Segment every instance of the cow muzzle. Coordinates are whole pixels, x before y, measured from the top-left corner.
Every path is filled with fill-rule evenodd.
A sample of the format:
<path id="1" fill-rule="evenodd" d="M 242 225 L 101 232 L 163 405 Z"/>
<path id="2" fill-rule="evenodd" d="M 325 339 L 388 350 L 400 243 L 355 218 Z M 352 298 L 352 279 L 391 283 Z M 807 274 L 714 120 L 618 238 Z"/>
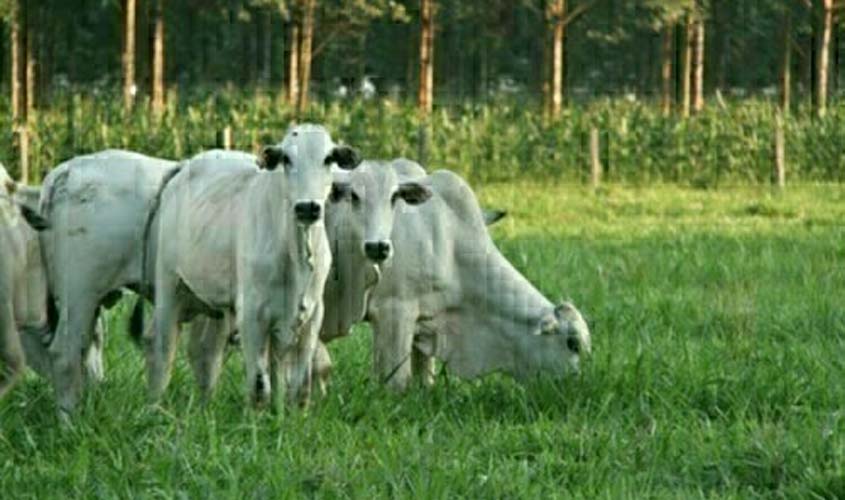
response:
<path id="1" fill-rule="evenodd" d="M 310 225 L 319 220 L 322 214 L 322 205 L 316 201 L 311 200 L 309 201 L 303 201 L 297 202 L 294 206 L 294 211 L 297 222 L 306 225 Z"/>
<path id="2" fill-rule="evenodd" d="M 376 263 L 380 263 L 389 258 L 392 252 L 392 243 L 388 240 L 382 240 L 380 241 L 368 241 L 364 243 L 364 253 L 368 259 Z"/>

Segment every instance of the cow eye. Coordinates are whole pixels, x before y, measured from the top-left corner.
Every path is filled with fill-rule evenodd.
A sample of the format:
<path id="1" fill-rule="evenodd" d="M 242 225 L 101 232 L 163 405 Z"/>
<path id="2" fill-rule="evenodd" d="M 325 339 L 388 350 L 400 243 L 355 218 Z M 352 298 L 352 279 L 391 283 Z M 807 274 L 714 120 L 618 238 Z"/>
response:
<path id="1" fill-rule="evenodd" d="M 569 350 L 576 354 L 580 353 L 580 342 L 574 337 L 568 337 L 566 341 L 566 345 Z"/>

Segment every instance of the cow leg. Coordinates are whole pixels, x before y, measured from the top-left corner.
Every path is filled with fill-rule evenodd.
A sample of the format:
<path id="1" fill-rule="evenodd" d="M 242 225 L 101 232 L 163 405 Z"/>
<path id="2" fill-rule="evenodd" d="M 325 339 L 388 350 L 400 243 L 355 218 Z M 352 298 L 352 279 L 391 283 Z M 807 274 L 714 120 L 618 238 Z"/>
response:
<path id="1" fill-rule="evenodd" d="M 271 385 L 268 354 L 269 348 L 269 320 L 260 318 L 256 310 L 244 314 L 239 324 L 241 333 L 246 375 L 247 394 L 254 407 L 259 408 L 266 406 L 270 402 L 271 390 Z"/>
<path id="2" fill-rule="evenodd" d="M 89 383 L 97 384 L 105 380 L 103 359 L 105 320 L 100 310 L 95 323 L 91 341 L 86 349 L 85 358 L 86 378 Z"/>
<path id="3" fill-rule="evenodd" d="M 312 381 L 317 383 L 320 398 L 325 397 L 333 368 L 331 357 L 326 345 L 322 341 L 318 341 L 317 346 L 314 353 L 314 357 L 312 363 Z"/>
<path id="4" fill-rule="evenodd" d="M 431 387 L 434 385 L 435 369 L 434 358 L 425 354 L 414 347 L 412 350 L 412 369 L 414 377 L 425 387 Z"/>
<path id="5" fill-rule="evenodd" d="M 51 380 L 51 366 L 50 355 L 47 347 L 44 343 L 43 339 L 52 337 L 52 332 L 49 328 L 49 324 L 39 328 L 26 328 L 18 332 L 21 344 L 24 350 L 26 362 L 27 366 L 32 369 L 40 376 L 48 380 Z"/>
<path id="6" fill-rule="evenodd" d="M 4 397 L 21 377 L 25 364 L 24 354 L 14 320 L 12 303 L 5 299 L 0 305 L 0 400 Z"/>
<path id="7" fill-rule="evenodd" d="M 154 322 L 153 337 L 147 344 L 148 394 L 150 401 L 158 401 L 165 391 L 170 379 L 173 360 L 178 340 L 179 329 L 178 324 L 181 313 L 181 307 L 177 294 L 177 281 L 175 277 L 169 276 L 164 278 L 157 284 L 154 314 Z"/>
<path id="8" fill-rule="evenodd" d="M 288 375 L 286 382 L 286 403 L 291 406 L 307 407 L 310 403 L 312 384 L 312 368 L 319 339 L 319 335 L 324 315 L 324 305 L 320 300 L 315 306 L 312 316 L 299 328 L 299 334 L 292 349 L 285 355 Z"/>
<path id="9" fill-rule="evenodd" d="M 192 321 L 189 342 L 189 359 L 200 391 L 202 402 L 207 404 L 210 400 L 222 369 L 225 351 L 229 338 L 230 333 L 229 322 L 225 320 L 215 320 L 204 316 Z"/>
<path id="10" fill-rule="evenodd" d="M 374 371 L 378 381 L 385 384 L 391 389 L 397 391 L 404 391 L 407 387 L 412 375 L 411 359 L 415 324 L 414 316 L 398 304 L 381 308 L 377 317 L 372 322 L 374 349 Z"/>
<path id="11" fill-rule="evenodd" d="M 83 351 L 86 350 L 85 340 L 93 329 L 99 301 L 93 300 L 87 300 L 77 295 L 66 294 L 69 298 L 68 302 L 63 303 L 59 315 L 59 320 L 55 336 L 49 348 L 53 369 L 53 381 L 60 413 L 65 418 L 74 411 L 81 397 L 83 386 L 82 361 Z"/>

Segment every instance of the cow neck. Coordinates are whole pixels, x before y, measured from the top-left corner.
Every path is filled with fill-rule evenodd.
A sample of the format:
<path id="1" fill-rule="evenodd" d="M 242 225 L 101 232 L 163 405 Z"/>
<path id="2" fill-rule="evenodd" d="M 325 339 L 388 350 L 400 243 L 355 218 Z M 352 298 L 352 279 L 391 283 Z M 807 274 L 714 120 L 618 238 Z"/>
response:
<path id="1" fill-rule="evenodd" d="M 20 221 L 18 211 L 11 196 L 4 194 L 0 194 L 0 224 L 3 224 L 13 226 L 17 225 Z"/>
<path id="2" fill-rule="evenodd" d="M 530 364 L 537 338 L 534 334 L 544 313 L 553 310 L 553 305 L 498 252 L 492 241 L 488 241 L 486 252 L 476 252 L 472 259 L 476 261 L 474 265 L 460 264 L 461 269 L 472 269 L 471 279 L 465 280 L 460 309 L 451 318 L 447 335 L 436 342 L 436 355 L 450 365 L 450 370 L 461 376 L 474 377 L 497 371 L 502 371 L 517 376 L 522 372 L 526 363 Z"/>
<path id="3" fill-rule="evenodd" d="M 475 275 L 478 279 L 469 280 L 469 288 L 467 292 L 473 302 L 483 309 L 484 314 L 503 323 L 503 327 L 522 330 L 535 328 L 543 314 L 553 309 L 553 304 L 544 296 L 502 255 L 489 238 L 481 258 L 481 267 Z"/>
<path id="4" fill-rule="evenodd" d="M 257 174 L 253 180 L 252 191 L 246 195 L 250 197 L 249 203 L 256 205 L 255 216 L 262 219 L 261 223 L 265 225 L 265 231 L 261 234 L 265 237 L 273 239 L 276 244 L 273 248 L 282 249 L 299 253 L 302 249 L 301 240 L 305 234 L 294 220 L 293 208 L 289 191 L 283 172 L 279 171 Z M 288 244 L 293 237 L 297 244 L 293 245 Z M 257 219 L 249 223 L 260 223 Z"/>

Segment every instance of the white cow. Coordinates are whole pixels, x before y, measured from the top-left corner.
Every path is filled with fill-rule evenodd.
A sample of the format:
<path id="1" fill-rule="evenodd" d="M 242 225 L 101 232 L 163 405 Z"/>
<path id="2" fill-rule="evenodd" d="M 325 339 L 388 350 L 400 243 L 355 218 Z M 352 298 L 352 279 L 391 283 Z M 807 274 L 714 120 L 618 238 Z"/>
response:
<path id="1" fill-rule="evenodd" d="M 325 314 L 320 336 L 322 342 L 346 335 L 353 324 L 363 320 L 368 294 L 379 279 L 378 266 L 393 255 L 392 232 L 397 213 L 405 210 L 406 206 L 420 205 L 431 197 L 431 191 L 426 185 L 426 172 L 419 164 L 405 159 L 400 159 L 390 162 L 365 161 L 354 170 L 337 176 L 326 217 L 327 233 L 332 246 L 333 266 L 324 292 Z"/>
<path id="2" fill-rule="evenodd" d="M 51 289 L 58 307 L 58 325 L 49 348 L 52 362 L 53 381 L 60 411 L 66 415 L 76 407 L 83 388 L 83 357 L 90 376 L 95 379 L 102 378 L 102 338 L 94 327 L 100 306 L 113 304 L 121 295 L 120 289 L 126 287 L 150 296 L 152 276 L 144 276 L 145 230 L 149 210 L 154 204 L 164 177 L 175 168 L 175 162 L 153 158 L 127 151 L 110 150 L 71 159 L 56 167 L 45 179 L 42 191 L 40 211 L 52 228 L 41 236 Z"/>
<path id="3" fill-rule="evenodd" d="M 392 256 L 376 267 L 361 265 L 355 236 L 332 240 L 336 246 L 347 245 L 346 249 L 336 249 L 338 280 L 344 290 L 355 282 L 349 297 L 336 296 L 338 311 L 327 310 L 324 341 L 345 334 L 351 324 L 363 318 L 371 323 L 374 334 L 374 367 L 377 377 L 399 391 L 407 386 L 413 373 L 431 383 L 433 358 L 441 359 L 449 371 L 463 377 L 473 377 L 496 371 L 502 371 L 521 378 L 537 373 L 560 375 L 577 371 L 581 355 L 589 354 L 591 347 L 589 329 L 577 309 L 570 302 L 555 306 L 534 287 L 501 255 L 487 232 L 484 216 L 470 187 L 459 176 L 447 171 L 437 171 L 426 180 L 434 194 L 427 203 L 417 206 L 406 206 L 396 214 L 391 233 Z M 339 223 L 348 232 L 360 231 L 366 224 L 351 217 Z M 365 294 L 361 292 L 377 279 L 379 283 Z"/>
<path id="4" fill-rule="evenodd" d="M 265 171 L 255 171 L 255 159 L 247 155 L 240 159 L 213 152 L 200 155 L 186 162 L 163 191 L 159 213 L 159 242 L 156 266 L 155 331 L 148 354 L 149 393 L 153 400 L 158 399 L 166 388 L 177 340 L 177 322 L 195 312 L 219 311 L 235 315 L 236 326 L 241 334 L 247 374 L 247 390 L 254 405 L 261 406 L 269 402 L 272 386 L 275 401 L 306 404 L 310 395 L 310 371 L 323 313 L 322 292 L 332 262 L 323 222 L 324 203 L 332 187 L 332 167 L 351 168 L 358 162 L 353 149 L 335 144 L 324 127 L 307 124 L 293 127 L 278 146 L 266 148 L 261 158 Z"/>
<path id="5" fill-rule="evenodd" d="M 46 368 L 46 350 L 41 342 L 43 337 L 49 333 L 48 316 L 48 291 L 37 231 L 45 229 L 47 225 L 27 203 L 33 194 L 37 196 L 38 190 L 20 186 L 13 181 L 0 164 L 0 400 L 8 393 L 23 373 L 24 366 L 28 364 L 44 375 Z"/>
<path id="6" fill-rule="evenodd" d="M 396 210 L 405 204 L 420 204 L 431 196 L 430 190 L 417 180 L 425 179 L 425 172 L 418 164 L 405 160 L 396 160 L 390 163 L 365 161 L 352 171 L 337 169 L 334 174 L 334 183 L 326 213 L 326 231 L 333 252 L 332 267 L 323 296 L 325 311 L 320 338 L 326 341 L 346 333 L 351 324 L 361 319 L 366 291 L 374 282 L 368 282 L 367 270 L 389 257 L 391 250 L 390 234 Z M 224 350 L 229 339 L 213 329 L 204 329 L 191 334 L 190 359 L 204 399 L 208 399 L 216 383 L 222 363 Z M 319 342 L 311 371 L 323 394 L 331 369 L 331 359 L 323 344 Z"/>

